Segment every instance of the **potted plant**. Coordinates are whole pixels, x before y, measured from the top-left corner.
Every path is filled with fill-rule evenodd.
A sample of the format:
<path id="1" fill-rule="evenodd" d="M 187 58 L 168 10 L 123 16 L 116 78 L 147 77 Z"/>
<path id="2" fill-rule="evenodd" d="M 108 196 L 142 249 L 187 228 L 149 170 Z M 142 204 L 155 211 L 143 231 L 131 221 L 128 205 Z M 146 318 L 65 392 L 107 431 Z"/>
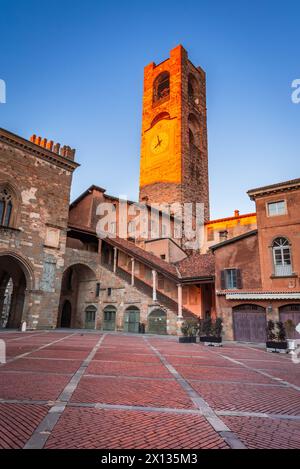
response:
<path id="1" fill-rule="evenodd" d="M 285 331 L 286 329 L 288 347 L 289 351 L 292 351 L 296 349 L 297 347 L 295 339 L 292 338 L 296 329 L 296 325 L 294 323 L 291 319 L 289 319 L 284 323 Z"/>
<path id="2" fill-rule="evenodd" d="M 269 320 L 267 326 L 267 340 L 266 345 L 267 351 L 275 353 L 286 353 L 288 346 L 286 339 L 286 332 L 283 323 L 279 321 L 275 324 L 273 320 Z"/>
<path id="3" fill-rule="evenodd" d="M 222 346 L 222 337 L 223 323 L 222 318 L 218 317 L 213 324 L 211 318 L 208 318 L 203 321 L 202 326 L 199 330 L 200 340 L 204 345 L 213 346 Z"/>
<path id="4" fill-rule="evenodd" d="M 179 342 L 182 343 L 196 343 L 197 326 L 194 322 L 185 322 L 184 321 L 181 327 L 181 331 L 183 335 L 179 337 Z"/>

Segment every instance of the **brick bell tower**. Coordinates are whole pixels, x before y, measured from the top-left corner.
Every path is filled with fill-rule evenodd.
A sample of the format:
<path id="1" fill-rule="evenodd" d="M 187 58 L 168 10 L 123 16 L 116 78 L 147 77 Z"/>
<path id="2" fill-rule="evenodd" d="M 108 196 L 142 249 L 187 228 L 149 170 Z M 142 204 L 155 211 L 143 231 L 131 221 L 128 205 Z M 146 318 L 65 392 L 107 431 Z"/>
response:
<path id="1" fill-rule="evenodd" d="M 141 151 L 140 174 L 140 201 L 149 203 L 200 202 L 204 203 L 205 209 L 205 220 L 209 219 L 209 193 L 208 170 L 207 127 L 206 102 L 206 81 L 205 72 L 199 67 L 195 67 L 190 61 L 186 50 L 180 45 L 170 51 L 170 58 L 159 64 L 151 63 L 144 68 L 144 84 Z"/>

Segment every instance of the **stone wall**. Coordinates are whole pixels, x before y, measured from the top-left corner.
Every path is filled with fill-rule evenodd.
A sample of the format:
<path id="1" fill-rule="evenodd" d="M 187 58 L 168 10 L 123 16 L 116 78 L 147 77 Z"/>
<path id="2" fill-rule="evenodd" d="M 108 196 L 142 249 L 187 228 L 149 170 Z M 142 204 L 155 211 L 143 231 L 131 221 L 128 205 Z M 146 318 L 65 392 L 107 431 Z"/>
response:
<path id="1" fill-rule="evenodd" d="M 25 303 L 21 320 L 26 320 L 29 328 L 49 328 L 56 326 L 56 322 L 62 274 L 64 267 L 64 260 L 70 189 L 73 171 L 77 165 L 72 162 L 34 144 L 5 131 L 0 132 L 0 188 L 6 188 L 11 192 L 13 199 L 13 209 L 10 226 L 6 227 L 0 227 L 0 272 L 1 270 L 1 258 L 6 260 L 6 267 L 11 273 L 18 268 L 24 272 L 26 280 Z"/>

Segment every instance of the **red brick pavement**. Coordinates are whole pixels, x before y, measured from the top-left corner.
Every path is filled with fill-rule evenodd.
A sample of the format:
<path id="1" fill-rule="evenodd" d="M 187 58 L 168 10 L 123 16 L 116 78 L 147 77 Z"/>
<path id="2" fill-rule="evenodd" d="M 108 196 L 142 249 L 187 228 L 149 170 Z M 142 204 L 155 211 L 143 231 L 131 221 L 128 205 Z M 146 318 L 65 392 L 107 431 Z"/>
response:
<path id="1" fill-rule="evenodd" d="M 42 400 L 56 400 L 70 379 L 71 376 L 30 373 L 23 374 L 21 373 L 8 373 L 2 372 L 0 367 L 0 398 L 8 400 L 9 399 L 19 399 Z"/>
<path id="2" fill-rule="evenodd" d="M 292 415 L 300 415 L 300 396 L 298 391 L 285 387 L 278 386 L 274 387 L 269 387 L 241 384 L 218 383 L 218 386 L 214 383 L 203 383 L 190 380 L 192 387 L 215 409 L 220 410 L 244 411 Z"/>
<path id="3" fill-rule="evenodd" d="M 23 447 L 26 442 L 30 437 L 35 429 L 46 415 L 48 411 L 48 406 L 34 405 L 8 404 L 0 404 L 0 449 L 18 449 Z"/>
<path id="4" fill-rule="evenodd" d="M 181 387 L 175 380 L 167 381 L 121 378 L 88 377 L 84 376 L 80 382 L 71 400 L 73 402 L 84 402 L 144 406 L 182 408 L 194 408 L 193 404 Z"/>
<path id="5" fill-rule="evenodd" d="M 77 448 L 192 448 L 227 447 L 223 440 L 201 415 L 181 413 L 179 411 L 196 410 L 188 394 L 175 380 L 142 336 L 114 334 L 107 334 L 94 358 L 81 379 L 71 399 L 78 407 L 67 407 L 52 431 L 46 447 Z M 191 345 L 179 344 L 176 338 L 151 338 L 147 339 L 209 404 L 216 411 L 255 412 L 275 414 L 300 415 L 299 391 L 285 386 L 269 386 L 277 382 L 256 372 L 242 367 L 243 363 L 257 370 L 262 369 L 274 376 L 299 385 L 300 367 L 292 364 L 289 357 L 270 354 L 240 345 L 225 344 L 221 349 L 208 348 L 201 345 Z M 5 338 L 11 357 L 30 352 L 26 359 L 19 359 L 0 367 L 0 399 L 33 400 L 51 401 L 57 399 L 76 371 L 100 338 L 101 334 L 83 333 L 39 332 L 27 334 L 14 333 L 10 334 L 0 332 L 0 338 Z M 236 415 L 230 416 L 219 416 L 246 446 L 252 448 L 300 448 L 299 420 Z M 12 404 L 0 402 L 0 447 L 22 448 L 48 411 L 48 407 L 27 402 Z M 79 406 L 97 402 L 113 405 L 120 405 L 161 408 L 161 411 L 129 409 L 99 409 Z M 241 364 L 231 362 L 220 355 L 225 355 L 241 362 Z M 42 346 L 47 346 L 42 350 L 35 350 Z"/>
<path id="6" fill-rule="evenodd" d="M 150 412 L 132 411 L 67 408 L 51 435 L 45 448 L 108 448 L 121 449 L 128 448 L 151 449 L 176 449 L 224 448 L 228 447 L 202 416 L 192 415 L 165 414 L 157 412 Z"/>
<path id="7" fill-rule="evenodd" d="M 34 358 L 36 359 L 28 358 L 23 358 L 7 364 L 0 368 L 0 373 L 3 371 L 25 371 L 44 372 L 67 373 L 75 373 L 81 364 L 81 360 L 60 360 L 44 359 Z"/>
<path id="8" fill-rule="evenodd" d="M 265 376 L 259 374 L 253 371 L 249 371 L 245 369 L 238 367 L 226 368 L 222 367 L 216 368 L 212 367 L 196 366 L 188 366 L 176 365 L 176 370 L 184 377 L 188 379 L 202 380 L 223 381 L 229 381 L 245 383 L 257 383 L 274 384 L 274 380 Z"/>
<path id="9" fill-rule="evenodd" d="M 244 443 L 248 448 L 257 449 L 300 449 L 300 421 L 277 419 L 258 418 L 252 417 L 227 417 L 221 417 L 225 422 L 236 434 Z"/>
<path id="10" fill-rule="evenodd" d="M 117 376 L 136 376 L 141 377 L 164 378 L 172 378 L 172 376 L 169 372 L 164 366 L 160 364 L 135 362 L 114 362 L 96 361 L 94 360 L 89 366 L 86 372 L 88 374 L 110 375 Z"/>
<path id="11" fill-rule="evenodd" d="M 97 352 L 94 358 L 96 360 L 114 361 L 131 362 L 143 362 L 160 363 L 160 362 L 159 358 L 154 355 L 149 353 L 147 354 L 144 353 L 142 354 L 131 353 L 133 354 L 126 353 L 123 353 L 121 350 L 117 352 L 113 352 L 101 351 Z"/>

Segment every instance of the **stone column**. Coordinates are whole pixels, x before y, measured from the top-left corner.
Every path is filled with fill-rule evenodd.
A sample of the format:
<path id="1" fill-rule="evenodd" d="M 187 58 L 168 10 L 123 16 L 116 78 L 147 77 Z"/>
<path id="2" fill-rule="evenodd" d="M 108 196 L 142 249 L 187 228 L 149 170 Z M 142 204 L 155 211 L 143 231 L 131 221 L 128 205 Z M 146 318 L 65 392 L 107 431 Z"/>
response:
<path id="1" fill-rule="evenodd" d="M 116 273 L 117 267 L 117 251 L 118 253 L 117 247 L 114 247 L 114 253 L 113 268 L 113 272 Z"/>
<path id="2" fill-rule="evenodd" d="M 181 320 L 183 319 L 182 308 L 182 286 L 181 284 L 177 284 L 178 292 L 178 319 Z"/>
<path id="3" fill-rule="evenodd" d="M 134 286 L 134 281 L 135 265 L 135 261 L 133 257 L 131 260 L 131 285 Z"/>
<path id="4" fill-rule="evenodd" d="M 154 270 L 152 270 L 152 289 L 153 287 L 152 296 L 153 301 L 157 301 L 157 288 L 156 284 L 157 278 L 157 272 Z"/>

